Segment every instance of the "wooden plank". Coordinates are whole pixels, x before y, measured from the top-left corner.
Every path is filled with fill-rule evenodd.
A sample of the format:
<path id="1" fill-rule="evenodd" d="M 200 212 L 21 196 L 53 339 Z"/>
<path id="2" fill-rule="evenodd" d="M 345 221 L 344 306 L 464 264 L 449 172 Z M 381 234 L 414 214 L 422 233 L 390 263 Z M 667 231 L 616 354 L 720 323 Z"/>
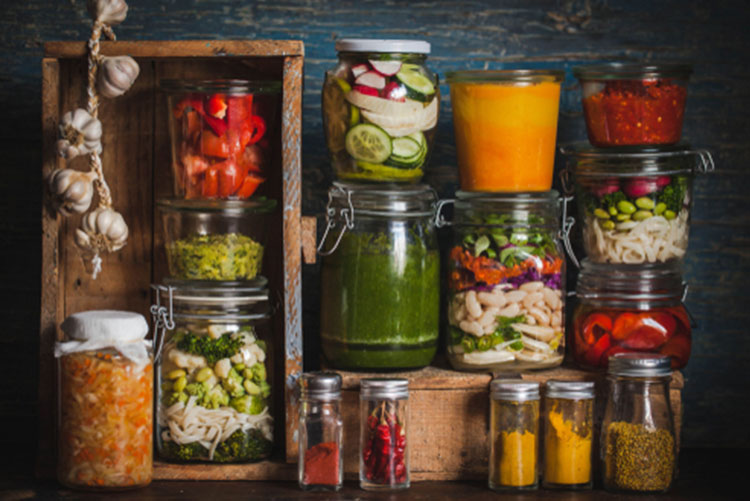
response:
<path id="1" fill-rule="evenodd" d="M 206 481 L 211 480 L 231 481 L 252 480 L 264 480 L 291 481 L 296 479 L 297 472 L 296 465 L 292 465 L 278 461 L 265 461 L 257 463 L 244 464 L 174 464 L 156 460 L 154 464 L 153 479 L 158 480 L 182 480 L 186 479 Z"/>
<path id="2" fill-rule="evenodd" d="M 210 57 L 279 57 L 304 56 L 304 45 L 302 41 L 292 40 L 192 40 L 188 41 L 101 41 L 101 54 L 105 56 L 112 56 L 129 55 L 135 58 L 183 58 Z M 86 56 L 87 52 L 86 42 L 51 41 L 44 44 L 45 57 L 54 58 L 81 58 Z"/>

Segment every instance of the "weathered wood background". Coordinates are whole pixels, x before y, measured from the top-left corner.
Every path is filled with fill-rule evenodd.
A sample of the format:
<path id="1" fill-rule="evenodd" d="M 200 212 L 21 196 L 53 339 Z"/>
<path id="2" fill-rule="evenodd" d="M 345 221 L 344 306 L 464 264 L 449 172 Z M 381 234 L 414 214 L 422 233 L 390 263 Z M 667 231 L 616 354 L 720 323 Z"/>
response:
<path id="1" fill-rule="evenodd" d="M 694 330 L 693 356 L 685 373 L 683 446 L 750 446 L 750 429 L 745 425 L 750 406 L 746 363 L 750 360 L 750 293 L 750 196 L 750 139 L 750 15 L 746 1 L 622 0 L 589 0 L 567 1 L 519 0 L 450 1 L 346 0 L 131 0 L 128 19 L 115 29 L 120 39 L 172 40 L 206 38 L 303 39 L 306 51 L 303 132 L 303 213 L 321 214 L 332 175 L 328 167 L 321 127 L 319 94 L 324 71 L 335 63 L 334 39 L 341 37 L 423 38 L 433 43 L 429 65 L 439 73 L 460 68 L 500 68 L 512 66 L 563 67 L 568 71 L 562 100 L 559 142 L 586 139 L 577 88 L 569 69 L 576 64 L 610 60 L 676 60 L 694 62 L 684 134 L 693 144 L 711 149 L 717 164 L 717 173 L 696 180 L 691 244 L 685 267 L 691 290 L 687 305 L 700 326 Z M 4 160 L 0 179 L 1 319 L 4 328 L 0 340 L 0 439 L 15 470 L 29 471 L 34 449 L 40 278 L 41 143 L 40 128 L 40 61 L 43 41 L 87 39 L 90 24 L 84 1 L 3 0 L 0 12 L 0 104 L 0 150 Z M 442 85 L 443 101 L 436 146 L 427 180 L 445 196 L 451 194 L 457 182 L 448 87 Z M 316 267 L 306 267 L 304 278 L 306 352 L 312 359 L 317 338 L 318 284 Z"/>

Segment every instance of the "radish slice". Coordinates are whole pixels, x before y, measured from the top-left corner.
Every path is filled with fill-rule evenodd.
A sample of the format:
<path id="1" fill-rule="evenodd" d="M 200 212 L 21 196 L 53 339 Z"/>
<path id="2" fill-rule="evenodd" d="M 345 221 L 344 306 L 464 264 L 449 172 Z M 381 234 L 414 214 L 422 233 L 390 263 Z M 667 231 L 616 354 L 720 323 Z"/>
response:
<path id="1" fill-rule="evenodd" d="M 392 76 L 396 74 L 400 71 L 402 64 L 400 61 L 384 61 L 370 60 L 369 62 L 372 67 L 379 73 L 385 76 Z"/>
<path id="2" fill-rule="evenodd" d="M 380 90 L 384 89 L 386 82 L 384 76 L 374 71 L 369 71 L 362 74 L 355 79 L 355 84 L 374 88 Z"/>
<path id="3" fill-rule="evenodd" d="M 367 64 L 361 63 L 363 64 L 358 64 L 352 67 L 351 70 L 353 75 L 355 79 L 362 74 L 365 73 L 370 70 L 370 69 Z"/>
<path id="4" fill-rule="evenodd" d="M 356 85 L 353 87 L 353 91 L 356 91 L 361 94 L 369 96 L 373 96 L 378 97 L 379 93 L 378 89 L 373 88 L 368 86 L 360 85 Z"/>
<path id="5" fill-rule="evenodd" d="M 394 81 L 386 85 L 384 92 L 384 96 L 388 99 L 401 102 L 405 102 L 407 93 L 406 88 L 402 86 L 399 82 Z"/>

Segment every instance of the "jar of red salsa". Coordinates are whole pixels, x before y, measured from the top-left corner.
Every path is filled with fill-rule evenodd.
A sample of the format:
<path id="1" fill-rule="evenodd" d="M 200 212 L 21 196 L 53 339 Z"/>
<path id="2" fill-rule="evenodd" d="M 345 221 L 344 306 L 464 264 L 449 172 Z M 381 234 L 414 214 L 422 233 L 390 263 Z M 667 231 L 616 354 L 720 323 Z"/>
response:
<path id="1" fill-rule="evenodd" d="M 582 89 L 582 101 L 590 144 L 599 147 L 675 144 L 680 141 L 687 93 L 687 82 L 692 71 L 691 66 L 682 64 L 634 64 L 611 63 L 607 64 L 573 68 L 573 73 L 579 79 Z"/>
<path id="2" fill-rule="evenodd" d="M 691 326 L 687 310 L 682 302 L 686 291 L 686 286 L 682 280 L 679 266 L 673 263 L 652 263 L 639 265 L 605 264 L 583 260 L 576 291 L 578 302 L 573 314 L 573 328 L 569 334 L 569 344 L 577 364 L 586 368 L 605 368 L 611 355 L 624 352 L 657 353 L 671 357 L 672 369 L 681 369 L 688 363 L 691 347 Z"/>

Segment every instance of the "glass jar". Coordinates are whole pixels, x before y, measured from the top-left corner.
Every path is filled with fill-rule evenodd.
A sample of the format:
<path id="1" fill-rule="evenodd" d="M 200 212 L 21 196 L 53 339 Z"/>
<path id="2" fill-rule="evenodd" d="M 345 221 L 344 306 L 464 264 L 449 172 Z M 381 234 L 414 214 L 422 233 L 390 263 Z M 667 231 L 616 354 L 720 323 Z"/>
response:
<path id="1" fill-rule="evenodd" d="M 483 194 L 458 191 L 455 203 L 453 230 L 453 244 L 448 254 L 448 355 L 451 365 L 458 370 L 477 370 L 512 371 L 553 367 L 561 364 L 564 354 L 564 298 L 565 257 L 560 242 L 559 196 L 557 192 L 505 194 Z"/>
<path id="2" fill-rule="evenodd" d="M 427 68 L 425 62 L 430 50 L 430 43 L 414 40 L 389 40 L 341 39 L 336 42 L 339 60 L 336 67 L 326 72 L 322 93 L 323 124 L 332 165 L 338 179 L 371 182 L 416 182 L 422 179 L 432 146 L 438 118 L 440 96 L 437 75 Z"/>
<path id="3" fill-rule="evenodd" d="M 582 101 L 588 136 L 591 144 L 598 147 L 658 145 L 677 144 L 681 136 L 687 92 L 687 83 L 692 70 L 689 64 L 649 64 L 609 63 L 573 68 L 573 74 L 579 79 L 582 90 Z"/>
<path id="4" fill-rule="evenodd" d="M 180 80 L 161 80 L 160 87 L 166 94 L 172 161 L 174 196 L 190 199 L 244 199 L 250 197 L 264 181 L 271 155 L 271 140 L 274 136 L 279 105 L 280 81 L 216 80 L 190 81 Z"/>
<path id="5" fill-rule="evenodd" d="M 360 397 L 360 461 L 359 476 L 361 489 L 374 491 L 407 489 L 410 485 L 410 476 L 407 434 L 408 430 L 408 379 L 393 379 L 375 378 L 361 380 Z"/>
<path id="6" fill-rule="evenodd" d="M 601 452 L 604 488 L 611 491 L 630 492 L 668 492 L 675 476 L 677 461 L 675 433 L 669 395 L 669 383 L 671 379 L 670 358 L 656 354 L 620 353 L 610 358 L 608 379 L 610 386 L 604 418 L 602 423 Z"/>
<path id="7" fill-rule="evenodd" d="M 686 145 L 671 147 L 657 147 L 646 150 L 620 149 L 600 150 L 581 143 L 561 149 L 567 157 L 567 167 L 563 174 L 563 184 L 567 187 L 567 176 L 572 173 L 578 210 L 578 219 L 582 226 L 584 252 L 591 261 L 634 264 L 649 262 L 662 262 L 682 259 L 687 249 L 692 198 L 692 183 L 694 172 L 711 172 L 714 167 L 712 157 L 706 150 L 692 150 Z"/>
<path id="8" fill-rule="evenodd" d="M 689 314 L 683 303 L 688 288 L 682 280 L 681 270 L 677 263 L 665 264 L 647 264 L 636 266 L 594 263 L 584 259 L 579 277 L 576 292 L 578 302 L 573 315 L 573 329 L 569 336 L 569 341 L 575 361 L 584 368 L 606 368 L 609 356 L 623 352 L 656 353 L 670 357 L 672 369 L 682 369 L 688 362 L 691 349 L 691 326 Z"/>
<path id="9" fill-rule="evenodd" d="M 188 201 L 176 199 L 162 199 L 156 202 L 162 216 L 165 246 L 170 276 L 175 279 L 229 281 L 255 279 L 261 272 L 269 218 L 276 206 L 275 200 L 262 199 L 239 201 Z"/>
<path id="10" fill-rule="evenodd" d="M 545 384 L 544 423 L 544 460 L 543 487 L 548 488 L 573 489 L 590 489 L 593 483 L 592 464 L 594 420 L 594 383 L 586 381 L 566 381 L 550 380 Z"/>
<path id="11" fill-rule="evenodd" d="M 490 386 L 490 433 L 489 488 L 498 491 L 532 490 L 538 488 L 539 402 L 539 383 L 509 379 L 494 379 Z"/>
<path id="12" fill-rule="evenodd" d="M 360 185 L 335 183 L 329 192 L 327 228 L 318 250 L 323 256 L 321 274 L 321 342 L 323 354 L 334 368 L 350 370 L 384 370 L 418 368 L 428 365 L 436 354 L 439 326 L 440 260 L 434 220 L 436 194 L 426 185 L 396 185 L 381 189 L 373 189 Z"/>
<path id="13" fill-rule="evenodd" d="M 461 190 L 468 191 L 517 192 L 551 190 L 552 183 L 560 93 L 564 72 L 560 70 L 520 70 L 487 70 L 447 72 L 447 78 L 450 88 L 457 155 Z"/>
<path id="14" fill-rule="evenodd" d="M 299 416 L 299 439 L 298 479 L 300 487 L 304 490 L 338 491 L 343 486 L 343 421 L 340 413 L 341 399 L 341 375 L 330 372 L 303 373 L 299 380 L 301 390 Z"/>
<path id="15" fill-rule="evenodd" d="M 71 315 L 61 325 L 66 341 L 56 343 L 55 356 L 59 358 L 58 371 L 58 453 L 57 476 L 59 482 L 67 487 L 88 490 L 121 490 L 146 486 L 152 481 L 152 428 L 153 374 L 151 342 L 144 340 L 149 330 L 145 318 L 140 314 L 118 311 L 87 311 Z"/>
<path id="16" fill-rule="evenodd" d="M 273 437 L 272 414 L 272 395 L 273 355 L 268 333 L 270 312 L 265 278 L 252 283 L 232 283 L 222 287 L 211 282 L 172 280 L 157 288 L 157 304 L 152 307 L 158 328 L 165 329 L 162 354 L 157 366 L 157 444 L 159 455 L 165 460 L 175 462 L 213 462 L 217 463 L 258 461 L 270 457 Z"/>

